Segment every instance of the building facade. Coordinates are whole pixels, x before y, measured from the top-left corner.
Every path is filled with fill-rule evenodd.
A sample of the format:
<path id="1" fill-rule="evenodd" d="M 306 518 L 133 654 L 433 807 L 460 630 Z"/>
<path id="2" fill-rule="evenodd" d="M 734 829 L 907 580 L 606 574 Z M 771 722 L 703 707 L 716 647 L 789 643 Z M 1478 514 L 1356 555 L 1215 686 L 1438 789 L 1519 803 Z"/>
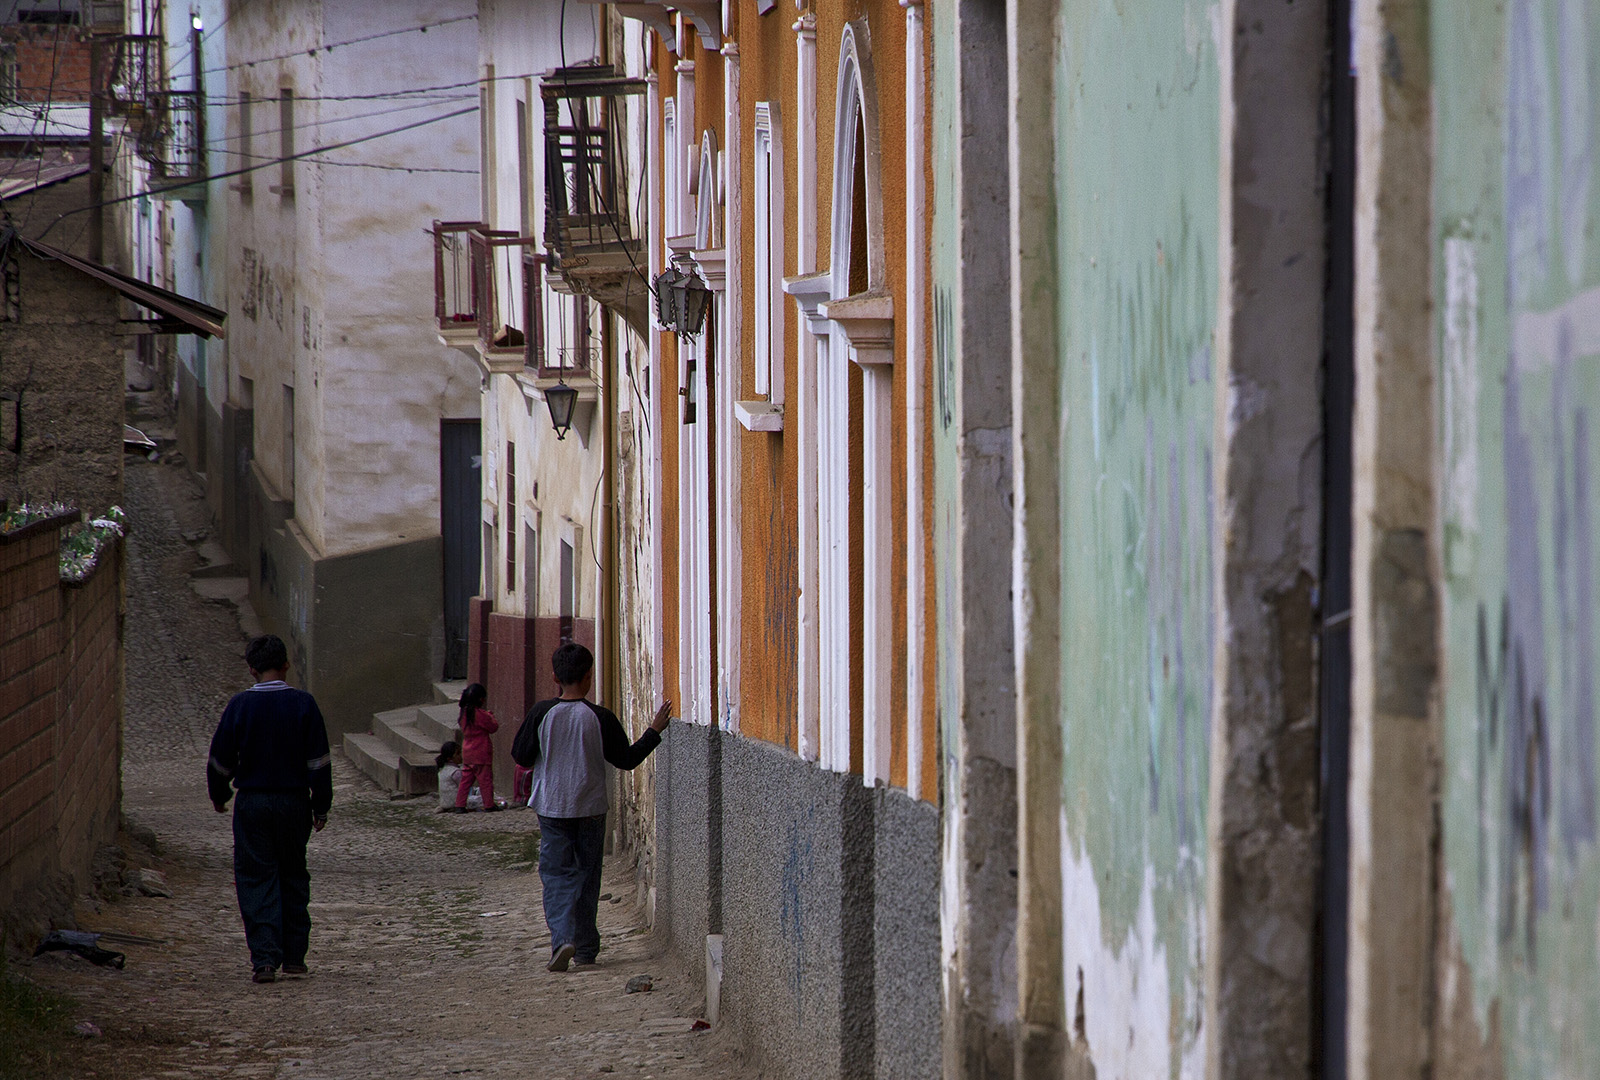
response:
<path id="1" fill-rule="evenodd" d="M 436 317 L 440 339 L 474 358 L 483 377 L 483 590 L 472 606 L 469 671 L 489 686 L 491 707 L 513 719 L 550 692 L 549 653 L 563 639 L 592 644 L 600 661 L 597 691 L 637 734 L 660 699 L 672 699 L 678 720 L 652 763 L 618 780 L 614 839 L 632 851 L 655 924 L 704 976 L 710 1014 L 743 1029 L 772 1066 L 795 1076 L 933 1076 L 939 1071 L 938 782 L 933 693 L 931 358 L 925 236 L 930 225 L 926 29 L 920 7 L 870 3 L 864 9 L 562 4 L 480 4 L 484 218 L 436 225 Z M 576 390 L 570 430 L 558 438 L 550 404 Z M 673 297 L 705 296 L 702 319 L 687 327 Z"/>
<path id="2" fill-rule="evenodd" d="M 706 956 L 708 998 L 782 1071 L 795 1076 L 930 1076 L 939 1073 L 938 788 L 932 683 L 930 417 L 931 371 L 925 241 L 928 225 L 927 30 L 917 4 L 805 5 L 797 11 L 753 2 L 703 6 L 622 5 L 618 10 L 644 25 L 650 87 L 651 268 L 696 277 L 709 291 L 708 312 L 696 333 L 656 333 L 649 356 L 655 429 L 659 432 L 661 685 L 681 710 L 656 769 L 657 914 L 682 954 Z"/>
<path id="3" fill-rule="evenodd" d="M 176 380 L 187 453 L 204 474 L 223 537 L 265 623 L 290 643 L 292 664 L 337 731 L 365 731 L 375 710 L 431 699 L 431 682 L 449 674 L 446 578 L 456 568 L 461 612 L 477 575 L 476 534 L 463 540 L 443 527 L 459 504 L 476 505 L 475 446 L 457 445 L 452 425 L 471 429 L 479 411 L 478 376 L 469 361 L 439 344 L 424 301 L 431 287 L 429 224 L 477 203 L 476 12 L 472 5 L 368 5 L 331 2 L 236 8 L 214 13 L 220 33 L 207 36 L 204 8 L 165 15 L 170 87 L 193 91 L 194 73 L 177 62 L 200 47 L 204 156 L 153 163 L 152 187 L 183 202 L 153 244 L 172 259 L 172 274 L 204 276 L 208 294 L 235 314 L 227 351 L 184 354 Z M 184 171 L 211 178 L 202 190 Z M 176 15 L 190 32 L 170 30 Z"/>
<path id="4" fill-rule="evenodd" d="M 649 720 L 653 647 L 649 561 L 639 559 L 639 538 L 651 536 L 649 500 L 638 464 L 650 456 L 650 425 L 639 423 L 649 303 L 637 228 L 643 168 L 643 80 L 628 71 L 627 35 L 620 21 L 600 6 L 529 1 L 479 5 L 483 219 L 443 221 L 435 226 L 438 338 L 474 360 L 483 382 L 483 498 L 474 522 L 481 532 L 483 578 L 470 610 L 469 674 L 489 687 L 489 706 L 502 716 L 496 781 L 511 790 L 510 745 L 518 724 L 533 702 L 556 694 L 549 658 L 558 644 L 576 640 L 597 655 L 597 693 L 640 729 Z M 648 834 L 639 832 L 648 791 L 649 768 L 622 779 L 614 825 L 649 865 Z M 556 429 L 546 390 L 575 395 L 564 429 Z"/>
<path id="5" fill-rule="evenodd" d="M 1025 0 L 1002 8 L 960 3 L 935 8 L 935 274 L 937 421 L 939 676 L 945 755 L 946 1074 L 965 1076 L 1590 1076 L 1600 963 L 1595 950 L 1595 775 L 1587 588 L 1597 551 L 1588 527 L 1593 190 L 1595 25 L 1580 5 L 1534 0 L 1509 6 L 1351 3 L 1098 8 Z"/>

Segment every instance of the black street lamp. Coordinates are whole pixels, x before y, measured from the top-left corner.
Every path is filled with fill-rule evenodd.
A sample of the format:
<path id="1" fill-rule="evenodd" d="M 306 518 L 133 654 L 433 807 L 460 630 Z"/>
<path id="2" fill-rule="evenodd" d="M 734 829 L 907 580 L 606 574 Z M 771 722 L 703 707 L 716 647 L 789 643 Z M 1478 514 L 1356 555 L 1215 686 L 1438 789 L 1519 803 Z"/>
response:
<path id="1" fill-rule="evenodd" d="M 698 273 L 693 273 L 679 290 L 680 335 L 692 338 L 699 333 L 709 305 L 711 291 Z"/>
<path id="2" fill-rule="evenodd" d="M 658 321 L 661 326 L 672 332 L 677 332 L 678 318 L 676 304 L 677 288 L 689 277 L 673 263 L 656 277 L 654 289 Z"/>
<path id="3" fill-rule="evenodd" d="M 704 321 L 711 293 L 703 278 L 692 267 L 686 271 L 678 262 L 685 256 L 675 254 L 671 265 L 655 279 L 655 289 L 658 320 L 666 328 L 682 337 L 692 338 L 698 334 Z"/>
<path id="4" fill-rule="evenodd" d="M 576 405 L 580 391 L 567 385 L 562 381 L 555 386 L 546 388 L 544 393 L 551 418 L 553 428 L 559 441 L 564 440 L 565 434 L 570 430 Z"/>

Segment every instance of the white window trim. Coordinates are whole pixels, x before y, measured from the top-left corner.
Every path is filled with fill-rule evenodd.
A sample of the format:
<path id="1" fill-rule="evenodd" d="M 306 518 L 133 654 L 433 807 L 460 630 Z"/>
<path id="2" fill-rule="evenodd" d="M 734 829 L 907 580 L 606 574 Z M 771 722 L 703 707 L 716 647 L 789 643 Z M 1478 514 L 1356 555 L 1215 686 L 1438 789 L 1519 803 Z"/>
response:
<path id="1" fill-rule="evenodd" d="M 717 181 L 716 169 L 719 158 L 715 131 L 708 127 L 703 133 L 697 165 L 695 237 L 694 246 L 696 250 L 710 250 L 721 246 L 720 220 L 717 211 L 720 207 L 720 186 Z"/>
<path id="2" fill-rule="evenodd" d="M 664 151 L 661 156 L 663 179 L 662 199 L 663 203 L 663 220 L 669 224 L 668 236 L 672 234 L 680 217 L 680 209 L 683 198 L 679 167 L 682 157 L 678 150 L 676 99 L 668 97 L 663 103 L 662 128 L 662 144 Z M 665 326 L 656 328 L 665 330 Z"/>
<path id="3" fill-rule="evenodd" d="M 781 116 L 777 102 L 757 102 L 753 146 L 755 163 L 754 191 L 755 195 L 755 315 L 756 319 L 755 394 L 765 396 L 775 406 L 784 402 L 785 345 L 783 275 L 785 267 L 786 243 Z"/>

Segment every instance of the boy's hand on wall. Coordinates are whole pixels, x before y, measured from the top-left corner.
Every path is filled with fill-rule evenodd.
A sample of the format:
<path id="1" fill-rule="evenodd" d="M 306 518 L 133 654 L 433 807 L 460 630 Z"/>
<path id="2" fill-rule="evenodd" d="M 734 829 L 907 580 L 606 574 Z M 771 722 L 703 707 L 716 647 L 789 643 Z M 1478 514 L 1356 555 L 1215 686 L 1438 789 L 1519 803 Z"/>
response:
<path id="1" fill-rule="evenodd" d="M 670 721 L 671 700 L 667 700 L 661 704 L 649 727 L 659 733 L 664 732 Z"/>

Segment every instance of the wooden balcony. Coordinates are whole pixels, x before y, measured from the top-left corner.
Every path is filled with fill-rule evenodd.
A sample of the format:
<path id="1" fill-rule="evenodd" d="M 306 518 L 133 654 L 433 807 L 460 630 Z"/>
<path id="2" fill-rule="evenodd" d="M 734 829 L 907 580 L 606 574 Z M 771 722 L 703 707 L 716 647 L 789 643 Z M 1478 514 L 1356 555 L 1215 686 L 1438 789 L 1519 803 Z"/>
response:
<path id="1" fill-rule="evenodd" d="M 471 232 L 484 228 L 481 222 L 444 221 L 434 220 L 433 228 L 435 324 L 441 344 L 474 353 L 478 336 L 478 306 L 474 272 L 468 237 Z"/>
<path id="2" fill-rule="evenodd" d="M 536 252 L 537 240 L 506 231 L 475 228 L 467 232 L 471 271 L 471 295 L 476 317 L 475 349 L 486 372 L 511 374 L 540 365 L 544 340 L 542 272 L 544 258 Z"/>
<path id="3" fill-rule="evenodd" d="M 628 205 L 626 164 L 621 158 L 623 116 L 617 99 L 645 93 L 645 80 L 618 76 L 613 67 L 595 65 L 558 69 L 543 76 L 541 86 L 545 123 L 547 280 L 554 291 L 590 297 L 620 315 L 640 334 L 648 333 L 650 322 L 650 287 L 644 270 L 646 259 L 643 223 L 631 220 Z"/>

